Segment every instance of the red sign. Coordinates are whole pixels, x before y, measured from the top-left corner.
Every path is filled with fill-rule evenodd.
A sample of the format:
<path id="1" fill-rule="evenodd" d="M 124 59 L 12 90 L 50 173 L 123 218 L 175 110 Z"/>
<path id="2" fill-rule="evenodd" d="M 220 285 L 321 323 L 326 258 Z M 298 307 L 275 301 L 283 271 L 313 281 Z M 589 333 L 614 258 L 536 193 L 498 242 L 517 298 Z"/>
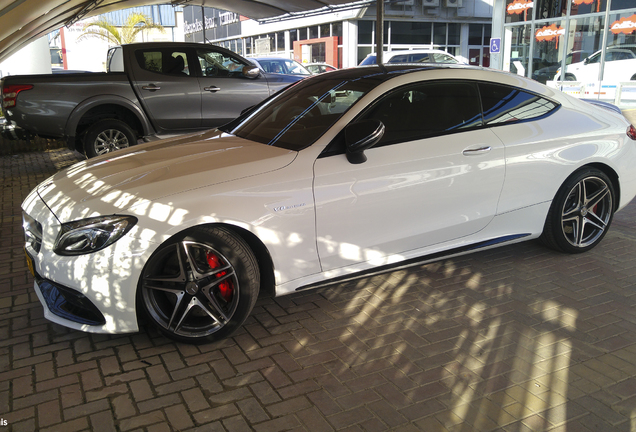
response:
<path id="1" fill-rule="evenodd" d="M 537 41 L 551 41 L 555 39 L 559 36 L 563 36 L 565 33 L 565 29 L 561 27 L 557 27 L 555 23 L 549 26 L 545 26 L 537 31 L 535 35 Z"/>
<path id="2" fill-rule="evenodd" d="M 510 14 L 520 14 L 528 9 L 533 8 L 533 1 L 529 0 L 514 0 L 514 2 L 507 6 L 507 13 Z"/>
<path id="3" fill-rule="evenodd" d="M 611 26 L 611 32 L 615 34 L 625 33 L 626 34 L 630 34 L 636 30 L 636 14 L 635 14 L 628 18 L 626 17 L 614 22 Z"/>

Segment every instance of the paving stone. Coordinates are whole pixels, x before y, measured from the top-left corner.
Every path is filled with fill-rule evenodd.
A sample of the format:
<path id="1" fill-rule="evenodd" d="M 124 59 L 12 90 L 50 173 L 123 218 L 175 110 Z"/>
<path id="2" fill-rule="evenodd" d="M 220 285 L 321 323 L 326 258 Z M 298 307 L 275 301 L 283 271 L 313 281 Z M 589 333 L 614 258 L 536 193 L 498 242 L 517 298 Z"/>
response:
<path id="1" fill-rule="evenodd" d="M 245 326 L 225 341 L 197 346 L 173 343 L 148 326 L 133 335 L 96 335 L 67 329 L 45 320 L 23 257 L 20 202 L 31 189 L 62 167 L 82 159 L 79 155 L 63 149 L 0 158 L 3 193 L 0 199 L 0 415 L 14 431 L 193 431 L 366 430 L 417 431 L 586 432 L 630 430 L 636 396 L 636 202 L 616 214 L 611 228 L 598 248 L 577 256 L 555 253 L 534 242 L 522 243 L 277 298 L 260 298 Z"/>

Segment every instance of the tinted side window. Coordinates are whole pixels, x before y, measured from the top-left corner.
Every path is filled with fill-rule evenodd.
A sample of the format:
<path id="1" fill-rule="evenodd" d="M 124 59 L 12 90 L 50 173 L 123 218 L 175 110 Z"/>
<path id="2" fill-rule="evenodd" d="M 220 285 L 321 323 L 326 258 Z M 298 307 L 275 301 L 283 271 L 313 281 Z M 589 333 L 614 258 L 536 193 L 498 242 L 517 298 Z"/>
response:
<path id="1" fill-rule="evenodd" d="M 435 60 L 436 63 L 448 63 L 455 64 L 459 63 L 457 60 L 449 55 L 436 53 L 433 56 Z"/>
<path id="2" fill-rule="evenodd" d="M 202 75 L 208 77 L 226 77 L 241 76 L 245 65 L 237 59 L 226 54 L 219 52 L 201 49 L 197 49 L 197 55 L 201 70 Z"/>
<path id="3" fill-rule="evenodd" d="M 398 89 L 377 102 L 363 118 L 368 119 L 377 119 L 383 122 L 385 126 L 385 133 L 380 143 L 375 146 L 408 141 L 454 132 L 483 125 L 478 93 L 476 84 L 453 81 L 443 81 L 441 82 L 429 82 Z"/>
<path id="4" fill-rule="evenodd" d="M 385 63 L 391 63 L 389 64 L 396 63 L 403 63 L 408 62 L 408 55 L 404 54 L 399 54 L 401 55 L 395 55 L 389 60 Z"/>
<path id="5" fill-rule="evenodd" d="M 190 73 L 186 53 L 182 51 L 149 50 L 144 51 L 140 50 L 135 53 L 139 65 L 142 69 L 153 72 L 170 75 L 179 76 L 188 76 Z"/>
<path id="6" fill-rule="evenodd" d="M 484 115 L 484 121 L 486 125 L 491 125 L 522 120 L 528 120 L 540 117 L 547 114 L 559 105 L 549 100 L 533 94 L 511 87 L 486 83 L 479 83 L 479 88 L 482 100 Z"/>

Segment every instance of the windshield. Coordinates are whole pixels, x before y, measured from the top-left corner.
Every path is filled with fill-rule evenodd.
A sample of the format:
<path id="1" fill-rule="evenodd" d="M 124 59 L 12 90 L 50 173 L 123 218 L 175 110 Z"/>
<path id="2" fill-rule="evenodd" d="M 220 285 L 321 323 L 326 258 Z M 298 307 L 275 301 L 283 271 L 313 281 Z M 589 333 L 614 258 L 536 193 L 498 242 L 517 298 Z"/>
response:
<path id="1" fill-rule="evenodd" d="M 366 79 L 343 80 L 339 79 L 321 79 L 322 77 L 302 80 L 276 95 L 255 109 L 248 112 L 243 116 L 222 128 L 224 131 L 240 137 L 265 144 L 298 151 L 311 145 L 323 134 L 366 93 L 378 84 L 378 80 Z"/>

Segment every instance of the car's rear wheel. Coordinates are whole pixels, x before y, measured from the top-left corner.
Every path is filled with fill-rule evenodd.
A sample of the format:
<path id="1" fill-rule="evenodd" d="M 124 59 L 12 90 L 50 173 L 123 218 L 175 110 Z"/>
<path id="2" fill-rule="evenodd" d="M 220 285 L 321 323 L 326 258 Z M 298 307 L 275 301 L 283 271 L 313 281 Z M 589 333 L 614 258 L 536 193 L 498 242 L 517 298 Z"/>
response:
<path id="1" fill-rule="evenodd" d="M 260 281 L 257 260 L 244 240 L 224 227 L 199 227 L 162 245 L 151 257 L 144 268 L 139 289 L 139 303 L 152 323 L 165 335 L 176 340 L 189 343 L 212 342 L 229 336 L 243 324 L 248 317 L 258 296 Z"/>
<path id="2" fill-rule="evenodd" d="M 576 172 L 567 179 L 558 191 L 549 211 L 541 238 L 545 244 L 554 249 L 568 253 L 579 253 L 587 251 L 594 247 L 602 240 L 610 226 L 613 217 L 615 194 L 612 182 L 602 171 L 594 168 L 585 168 Z"/>
<path id="3" fill-rule="evenodd" d="M 97 122 L 89 127 L 86 132 L 84 139 L 84 147 L 87 158 L 90 158 L 128 147 L 132 145 L 136 144 L 136 134 L 125 122 L 115 119 L 105 119 Z"/>

